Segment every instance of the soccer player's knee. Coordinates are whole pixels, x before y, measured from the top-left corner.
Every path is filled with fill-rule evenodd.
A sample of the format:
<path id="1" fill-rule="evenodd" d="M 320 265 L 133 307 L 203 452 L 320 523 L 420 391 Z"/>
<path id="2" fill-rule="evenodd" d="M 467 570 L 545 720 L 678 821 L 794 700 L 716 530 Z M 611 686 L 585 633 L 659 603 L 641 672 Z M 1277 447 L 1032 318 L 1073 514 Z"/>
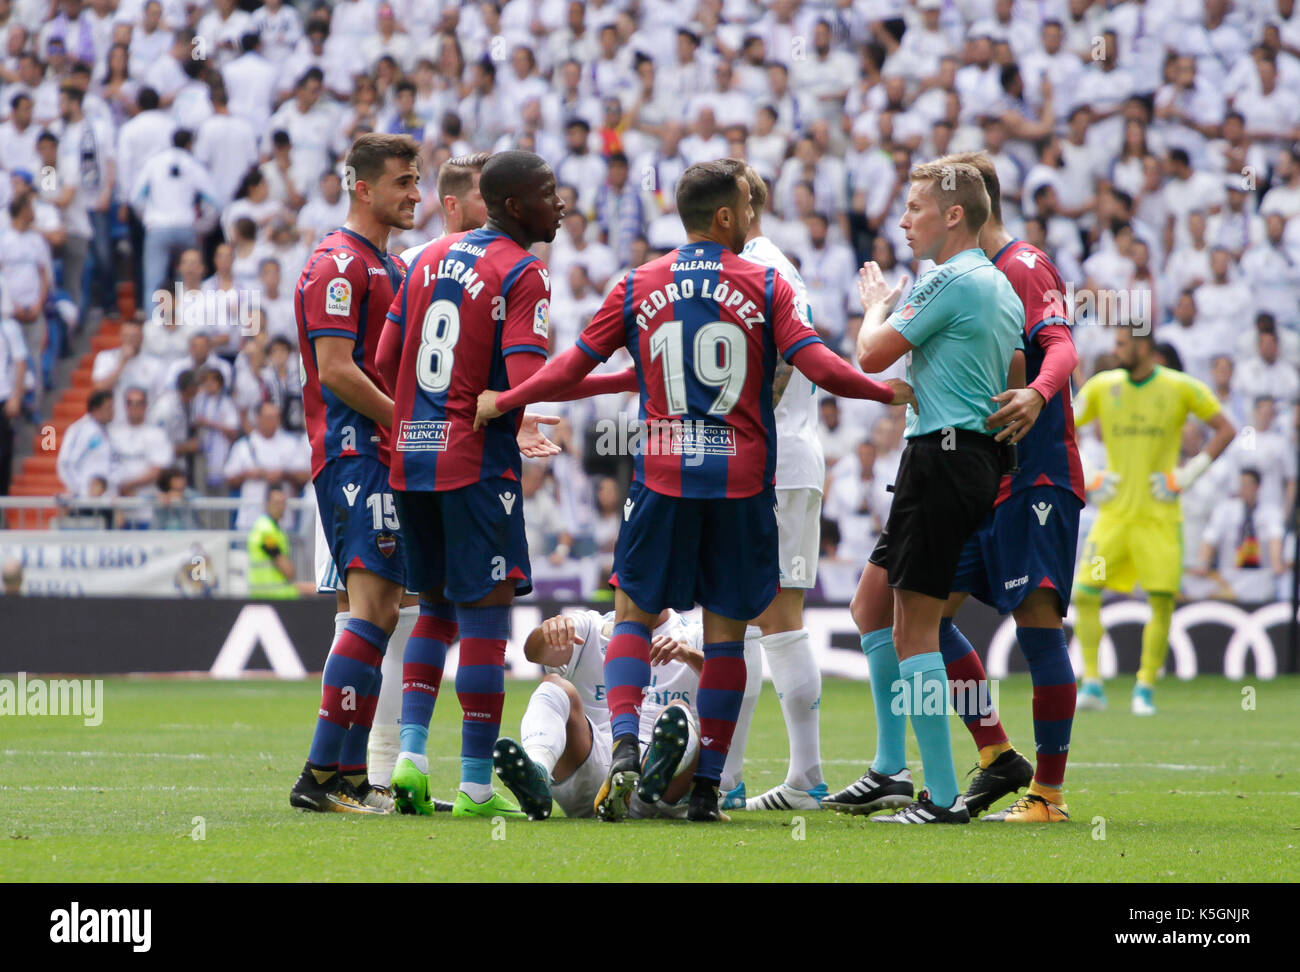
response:
<path id="1" fill-rule="evenodd" d="M 581 713 L 582 709 L 581 699 L 575 687 L 567 680 L 553 673 L 547 673 L 543 677 L 537 691 L 563 705 L 568 713 L 577 712 Z"/>

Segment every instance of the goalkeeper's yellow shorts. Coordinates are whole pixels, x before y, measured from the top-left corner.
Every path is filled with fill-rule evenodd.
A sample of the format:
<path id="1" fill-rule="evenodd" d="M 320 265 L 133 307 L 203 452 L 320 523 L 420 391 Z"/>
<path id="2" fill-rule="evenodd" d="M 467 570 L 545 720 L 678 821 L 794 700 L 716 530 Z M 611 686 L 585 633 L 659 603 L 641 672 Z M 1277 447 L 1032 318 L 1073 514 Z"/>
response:
<path id="1" fill-rule="evenodd" d="M 1137 584 L 1147 593 L 1177 593 L 1181 585 L 1183 551 L 1181 523 L 1112 517 L 1101 511 L 1084 541 L 1075 577 L 1075 585 L 1130 593 Z"/>

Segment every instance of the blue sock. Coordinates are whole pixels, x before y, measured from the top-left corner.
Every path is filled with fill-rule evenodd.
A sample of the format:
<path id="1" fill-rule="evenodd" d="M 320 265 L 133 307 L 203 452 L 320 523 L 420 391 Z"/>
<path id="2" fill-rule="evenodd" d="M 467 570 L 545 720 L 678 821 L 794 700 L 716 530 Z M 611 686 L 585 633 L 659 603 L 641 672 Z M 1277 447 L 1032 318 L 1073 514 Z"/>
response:
<path id="1" fill-rule="evenodd" d="M 650 642 L 650 629 L 638 622 L 625 620 L 616 623 L 606 650 L 604 670 L 611 725 L 612 738 L 617 742 L 622 737 L 638 735 L 640 709 L 644 691 L 650 680 L 650 667 L 648 657 Z"/>
<path id="2" fill-rule="evenodd" d="M 701 739 L 701 746 L 695 775 L 717 783 L 720 779 L 742 704 L 747 678 L 743 641 L 704 644 L 705 659 L 697 699 Z"/>
<path id="3" fill-rule="evenodd" d="M 891 775 L 905 768 L 906 715 L 896 711 L 893 705 L 893 698 L 900 675 L 900 668 L 892 638 L 892 628 L 883 628 L 861 635 L 860 641 L 862 649 L 868 660 L 872 695 L 876 714 L 877 746 L 872 768 L 879 773 Z"/>
<path id="4" fill-rule="evenodd" d="M 349 764 L 342 757 L 346 736 L 378 675 L 389 635 L 372 622 L 352 617 L 333 646 L 324 669 L 321 704 L 308 758 L 313 765 L 326 768 Z"/>
<path id="5" fill-rule="evenodd" d="M 908 696 L 910 720 L 922 754 L 925 788 L 929 790 L 931 802 L 942 808 L 950 808 L 959 793 L 952 752 L 948 720 L 949 690 L 945 666 L 940 651 L 922 653 L 903 660 L 898 665 Z"/>
<path id="6" fill-rule="evenodd" d="M 401 750 L 422 755 L 427 751 L 428 730 L 440 687 L 448 648 L 457 638 L 456 608 L 453 604 L 428 602 L 421 599 L 419 607 L 419 616 L 408 640 L 403 662 L 403 690 L 401 708 Z"/>
<path id="7" fill-rule="evenodd" d="M 481 607 L 458 607 L 460 655 L 455 688 L 463 710 L 462 733 L 462 783 L 491 784 L 492 751 L 498 737 L 504 697 L 504 670 L 505 648 L 510 626 L 510 606 L 501 605 Z"/>
<path id="8" fill-rule="evenodd" d="M 1075 678 L 1063 629 L 1020 627 L 1017 636 L 1030 671 L 1033 688 L 1032 706 L 1037 759 L 1034 781 L 1045 786 L 1062 787 L 1068 754 L 1076 703 Z"/>

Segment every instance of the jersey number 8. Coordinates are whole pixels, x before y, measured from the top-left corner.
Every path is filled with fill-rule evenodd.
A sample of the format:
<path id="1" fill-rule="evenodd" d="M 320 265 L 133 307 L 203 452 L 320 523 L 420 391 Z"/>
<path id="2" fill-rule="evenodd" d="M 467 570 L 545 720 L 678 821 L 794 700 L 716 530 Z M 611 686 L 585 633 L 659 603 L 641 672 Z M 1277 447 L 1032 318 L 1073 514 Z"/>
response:
<path id="1" fill-rule="evenodd" d="M 451 383 L 454 358 L 454 349 L 459 337 L 460 324 L 458 307 L 451 300 L 439 299 L 431 303 L 423 318 L 421 336 L 421 343 L 417 354 L 416 373 L 419 386 L 429 393 L 440 394 L 447 391 Z"/>
<path id="2" fill-rule="evenodd" d="M 740 397 L 746 379 L 747 359 L 745 336 L 740 327 L 729 322 L 715 321 L 700 326 L 695 332 L 693 361 L 695 377 L 701 384 L 719 389 L 718 394 L 707 413 L 724 417 L 733 409 Z M 649 338 L 651 359 L 659 358 L 662 362 L 668 410 L 671 415 L 683 415 L 689 411 L 683 348 L 683 321 L 666 321 Z"/>

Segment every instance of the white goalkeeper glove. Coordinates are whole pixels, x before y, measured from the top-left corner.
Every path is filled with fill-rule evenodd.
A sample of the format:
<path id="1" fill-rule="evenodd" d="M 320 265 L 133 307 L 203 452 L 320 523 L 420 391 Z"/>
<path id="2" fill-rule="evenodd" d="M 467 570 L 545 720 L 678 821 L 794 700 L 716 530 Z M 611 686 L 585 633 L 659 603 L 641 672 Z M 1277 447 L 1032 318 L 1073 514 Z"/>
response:
<path id="1" fill-rule="evenodd" d="M 1086 493 L 1089 500 L 1097 504 L 1109 503 L 1116 496 L 1120 482 L 1119 474 L 1109 470 L 1095 470 L 1084 460 L 1083 469 Z"/>
<path id="2" fill-rule="evenodd" d="M 1210 466 L 1212 459 L 1206 453 L 1201 452 L 1181 466 L 1168 473 L 1154 472 L 1149 475 L 1150 488 L 1152 496 L 1159 501 L 1170 503 L 1175 502 L 1183 491 L 1192 485 Z"/>

